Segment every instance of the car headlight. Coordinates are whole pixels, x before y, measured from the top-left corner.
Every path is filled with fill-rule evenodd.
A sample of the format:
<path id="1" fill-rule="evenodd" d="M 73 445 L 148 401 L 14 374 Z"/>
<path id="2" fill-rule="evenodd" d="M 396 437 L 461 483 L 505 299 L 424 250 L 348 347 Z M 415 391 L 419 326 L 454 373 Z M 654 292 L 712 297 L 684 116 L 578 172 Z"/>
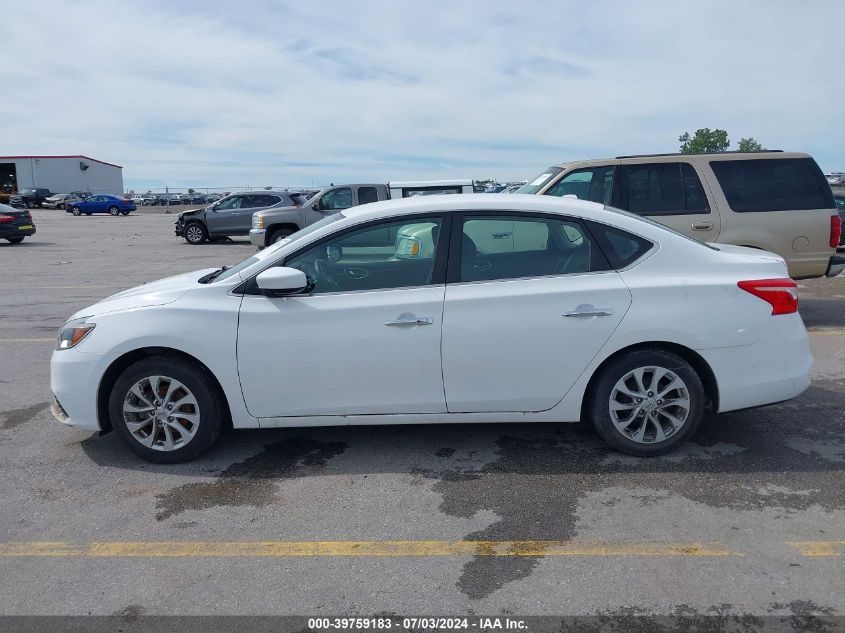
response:
<path id="1" fill-rule="evenodd" d="M 95 324 L 91 323 L 86 323 L 86 317 L 73 320 L 68 322 L 60 328 L 58 336 L 57 350 L 61 350 L 73 348 L 79 343 L 95 328 Z"/>
<path id="2" fill-rule="evenodd" d="M 252 224 L 253 228 L 260 229 L 264 229 L 264 217 L 257 214 L 252 215 Z"/>

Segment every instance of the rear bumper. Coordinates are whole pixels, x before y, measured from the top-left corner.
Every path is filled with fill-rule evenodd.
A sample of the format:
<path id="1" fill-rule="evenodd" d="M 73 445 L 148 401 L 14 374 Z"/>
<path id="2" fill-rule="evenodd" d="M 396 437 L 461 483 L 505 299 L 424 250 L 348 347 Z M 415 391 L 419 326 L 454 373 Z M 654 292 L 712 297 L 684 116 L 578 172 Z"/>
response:
<path id="1" fill-rule="evenodd" d="M 810 386 L 810 372 L 813 360 L 808 335 L 799 314 L 772 317 L 774 326 L 754 344 L 736 347 L 697 350 L 710 366 L 716 378 L 719 392 L 719 413 L 777 403 L 792 399 L 805 391 Z"/>
<path id="2" fill-rule="evenodd" d="M 826 277 L 834 277 L 840 274 L 845 268 L 845 256 L 839 255 L 835 255 L 830 258 L 827 270 L 825 274 Z"/>
<path id="3" fill-rule="evenodd" d="M 22 229 L 17 226 L 0 225 L 0 239 L 5 239 L 30 236 L 36 234 L 36 229 L 33 224 L 30 229 Z"/>
<path id="4" fill-rule="evenodd" d="M 251 243 L 258 248 L 265 248 L 266 229 L 251 229 L 249 232 L 249 238 Z"/>

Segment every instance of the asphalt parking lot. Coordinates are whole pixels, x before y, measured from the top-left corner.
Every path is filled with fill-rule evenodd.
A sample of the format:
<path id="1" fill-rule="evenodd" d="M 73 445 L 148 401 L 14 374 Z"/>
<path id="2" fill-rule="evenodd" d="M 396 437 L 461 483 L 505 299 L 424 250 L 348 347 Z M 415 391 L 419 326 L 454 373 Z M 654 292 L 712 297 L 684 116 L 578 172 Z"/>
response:
<path id="1" fill-rule="evenodd" d="M 189 464 L 166 466 L 146 464 L 125 450 L 114 433 L 103 436 L 65 428 L 50 416 L 49 361 L 57 328 L 73 312 L 119 290 L 171 274 L 239 261 L 255 251 L 246 239 L 192 248 L 172 234 L 173 215 L 154 213 L 76 218 L 59 211 L 35 210 L 37 235 L 16 246 L 0 243 L 0 473 L 0 614 L 439 614 L 626 614 L 635 608 L 646 614 L 845 615 L 845 326 L 845 277 L 800 282 L 801 310 L 816 354 L 812 387 L 795 402 L 707 419 L 692 443 L 667 457 L 646 460 L 615 453 L 581 425 L 488 425 L 291 429 L 231 432 L 208 453 Z"/>

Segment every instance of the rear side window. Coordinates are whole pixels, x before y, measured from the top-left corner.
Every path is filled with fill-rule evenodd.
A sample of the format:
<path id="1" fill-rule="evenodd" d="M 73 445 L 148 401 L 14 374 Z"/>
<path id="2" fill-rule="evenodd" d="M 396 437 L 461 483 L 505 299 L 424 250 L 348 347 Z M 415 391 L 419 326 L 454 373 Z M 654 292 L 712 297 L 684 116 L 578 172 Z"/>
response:
<path id="1" fill-rule="evenodd" d="M 650 241 L 612 226 L 592 221 L 586 221 L 590 232 L 596 241 L 613 269 L 621 269 L 631 265 L 647 253 L 654 245 Z"/>
<path id="2" fill-rule="evenodd" d="M 810 158 L 785 158 L 781 159 L 762 159 L 711 161 L 710 165 L 732 210 L 736 212 L 758 212 L 792 210 L 826 209 L 834 207 L 832 192 L 817 164 Z"/>
<path id="3" fill-rule="evenodd" d="M 366 204 L 378 201 L 378 198 L 376 188 L 372 187 L 359 187 L 358 192 L 359 204 Z"/>
<path id="4" fill-rule="evenodd" d="M 627 210 L 640 215 L 674 215 L 700 213 L 709 213 L 709 209 L 699 177 L 689 163 L 668 163 L 634 164 L 626 166 L 627 180 Z"/>

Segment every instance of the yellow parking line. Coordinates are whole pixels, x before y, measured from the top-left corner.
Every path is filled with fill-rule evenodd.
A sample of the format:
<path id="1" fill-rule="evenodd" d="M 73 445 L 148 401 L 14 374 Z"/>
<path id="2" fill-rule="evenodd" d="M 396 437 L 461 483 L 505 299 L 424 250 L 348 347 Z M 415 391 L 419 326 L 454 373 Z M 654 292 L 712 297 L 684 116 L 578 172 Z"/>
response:
<path id="1" fill-rule="evenodd" d="M 55 336 L 50 338 L 0 338 L 0 343 L 8 343 L 31 342 L 55 342 Z"/>
<path id="2" fill-rule="evenodd" d="M 718 543 L 644 543 L 626 544 L 582 543 L 567 541 L 467 541 L 421 540 L 417 541 L 317 541 L 295 542 L 288 541 L 212 542 L 205 541 L 95 542 L 76 546 L 65 542 L 17 542 L 0 544 L 0 557 L 334 557 L 345 556 L 368 557 L 420 557 L 487 556 L 496 557 L 521 556 L 642 557 L 647 556 L 710 557 L 743 556 L 740 552 L 733 551 Z"/>
<path id="3" fill-rule="evenodd" d="M 845 555 L 845 541 L 832 541 L 791 541 L 786 543 L 797 548 L 802 556 L 813 557 L 837 557 L 841 555 Z"/>

